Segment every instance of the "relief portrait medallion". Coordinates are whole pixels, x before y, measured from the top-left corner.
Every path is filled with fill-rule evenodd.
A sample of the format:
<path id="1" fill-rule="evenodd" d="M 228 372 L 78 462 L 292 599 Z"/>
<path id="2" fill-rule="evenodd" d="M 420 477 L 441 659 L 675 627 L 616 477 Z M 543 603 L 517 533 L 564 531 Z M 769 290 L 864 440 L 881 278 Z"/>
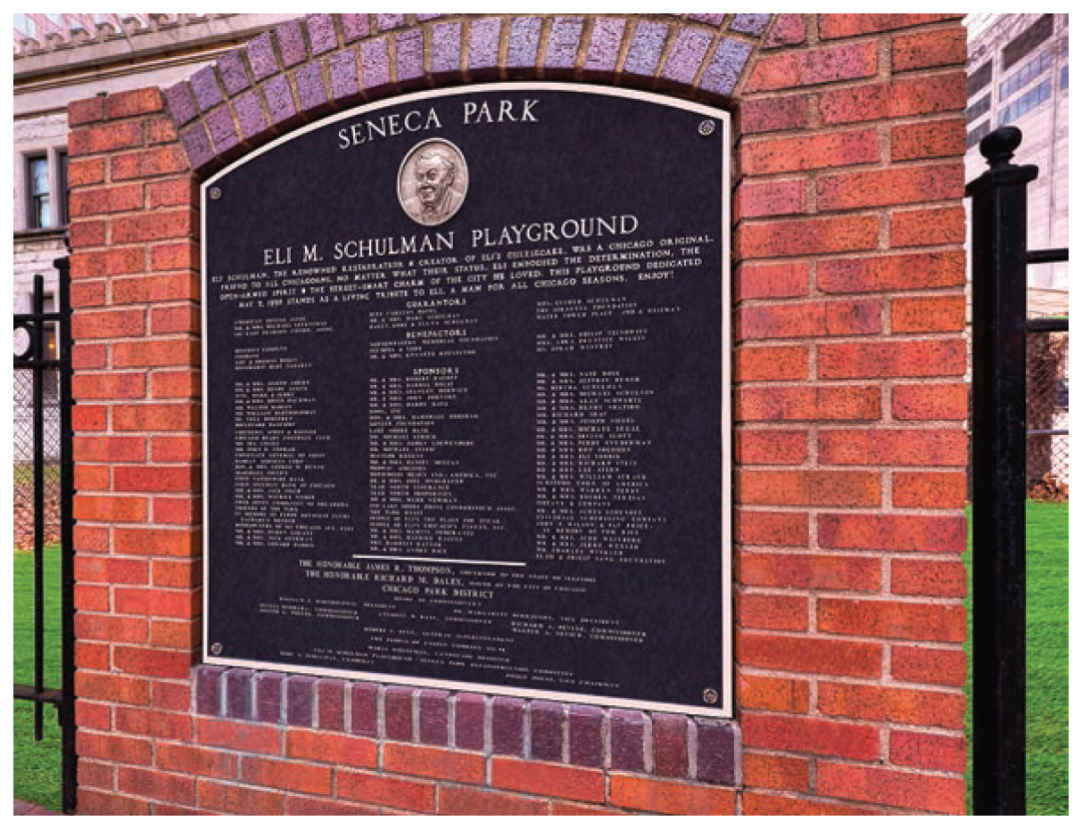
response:
<path id="1" fill-rule="evenodd" d="M 465 159 L 460 149 L 453 143 L 444 139 L 428 139 L 414 146 L 406 155 L 400 165 L 397 182 L 397 195 L 403 210 L 413 221 L 426 226 L 439 225 L 451 218 L 463 204 L 468 186 L 468 171 Z"/>

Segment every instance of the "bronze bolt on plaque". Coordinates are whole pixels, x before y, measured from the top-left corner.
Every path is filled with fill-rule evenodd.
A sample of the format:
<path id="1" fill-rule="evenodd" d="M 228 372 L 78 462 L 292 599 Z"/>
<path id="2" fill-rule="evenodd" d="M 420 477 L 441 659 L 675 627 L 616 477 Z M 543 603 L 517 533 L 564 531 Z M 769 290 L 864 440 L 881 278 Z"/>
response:
<path id="1" fill-rule="evenodd" d="M 204 659 L 214 663 L 723 716 L 731 715 L 729 312 L 729 118 L 723 111 L 652 94 L 575 84 L 480 84 L 408 95 L 341 113 L 279 138 L 210 177 L 202 187 L 205 573 Z"/>

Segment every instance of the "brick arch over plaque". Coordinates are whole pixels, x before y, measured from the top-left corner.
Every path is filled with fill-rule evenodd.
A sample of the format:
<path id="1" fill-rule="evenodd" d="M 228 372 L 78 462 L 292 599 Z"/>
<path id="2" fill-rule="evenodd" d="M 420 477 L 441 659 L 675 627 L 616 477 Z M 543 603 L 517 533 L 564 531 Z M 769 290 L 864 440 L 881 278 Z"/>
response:
<path id="1" fill-rule="evenodd" d="M 74 392 L 76 672 L 80 810 L 84 813 L 531 813 L 666 812 L 848 814 L 959 812 L 965 809 L 965 569 L 966 360 L 963 174 L 966 49 L 960 15 L 312 15 L 277 26 L 167 90 L 142 88 L 69 104 Z M 429 87 L 515 79 L 570 80 L 642 88 L 734 109 L 733 404 L 734 719 L 728 720 L 387 685 L 199 664 L 202 598 L 199 179 L 295 127 L 358 104 Z"/>
<path id="2" fill-rule="evenodd" d="M 770 23 L 771 14 L 712 14 L 641 18 L 633 16 L 487 16 L 318 14 L 282 23 L 165 91 L 167 105 L 193 170 L 203 173 L 303 123 L 357 104 L 423 88 L 502 79 L 584 80 L 659 91 L 715 104 L 730 101 L 750 57 Z M 804 19 L 798 15 L 781 15 L 764 43 L 768 46 L 804 41 Z"/>

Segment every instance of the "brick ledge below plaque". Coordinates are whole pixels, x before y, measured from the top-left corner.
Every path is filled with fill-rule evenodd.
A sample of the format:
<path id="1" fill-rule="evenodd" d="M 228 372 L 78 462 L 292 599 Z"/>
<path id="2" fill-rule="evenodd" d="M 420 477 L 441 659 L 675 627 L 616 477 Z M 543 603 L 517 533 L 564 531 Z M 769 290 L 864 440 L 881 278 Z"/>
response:
<path id="1" fill-rule="evenodd" d="M 676 714 L 563 703 L 509 696 L 460 692 L 245 669 L 200 665 L 194 669 L 192 706 L 195 714 L 364 737 L 376 741 L 415 743 L 426 746 L 587 767 L 733 786 L 738 785 L 740 738 L 736 722 Z"/>

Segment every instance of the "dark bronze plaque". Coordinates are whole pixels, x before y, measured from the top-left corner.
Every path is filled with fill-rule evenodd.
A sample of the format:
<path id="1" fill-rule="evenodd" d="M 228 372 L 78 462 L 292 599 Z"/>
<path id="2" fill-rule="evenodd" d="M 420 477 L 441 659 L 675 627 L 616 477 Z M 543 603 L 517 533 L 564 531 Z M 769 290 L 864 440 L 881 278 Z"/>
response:
<path id="1" fill-rule="evenodd" d="M 352 676 L 711 714 L 730 713 L 728 526 L 728 120 L 723 112 L 650 95 L 574 85 L 504 83 L 422 93 L 351 111 L 284 137 L 217 174 L 203 185 L 206 576 L 205 649 L 208 662 Z"/>

